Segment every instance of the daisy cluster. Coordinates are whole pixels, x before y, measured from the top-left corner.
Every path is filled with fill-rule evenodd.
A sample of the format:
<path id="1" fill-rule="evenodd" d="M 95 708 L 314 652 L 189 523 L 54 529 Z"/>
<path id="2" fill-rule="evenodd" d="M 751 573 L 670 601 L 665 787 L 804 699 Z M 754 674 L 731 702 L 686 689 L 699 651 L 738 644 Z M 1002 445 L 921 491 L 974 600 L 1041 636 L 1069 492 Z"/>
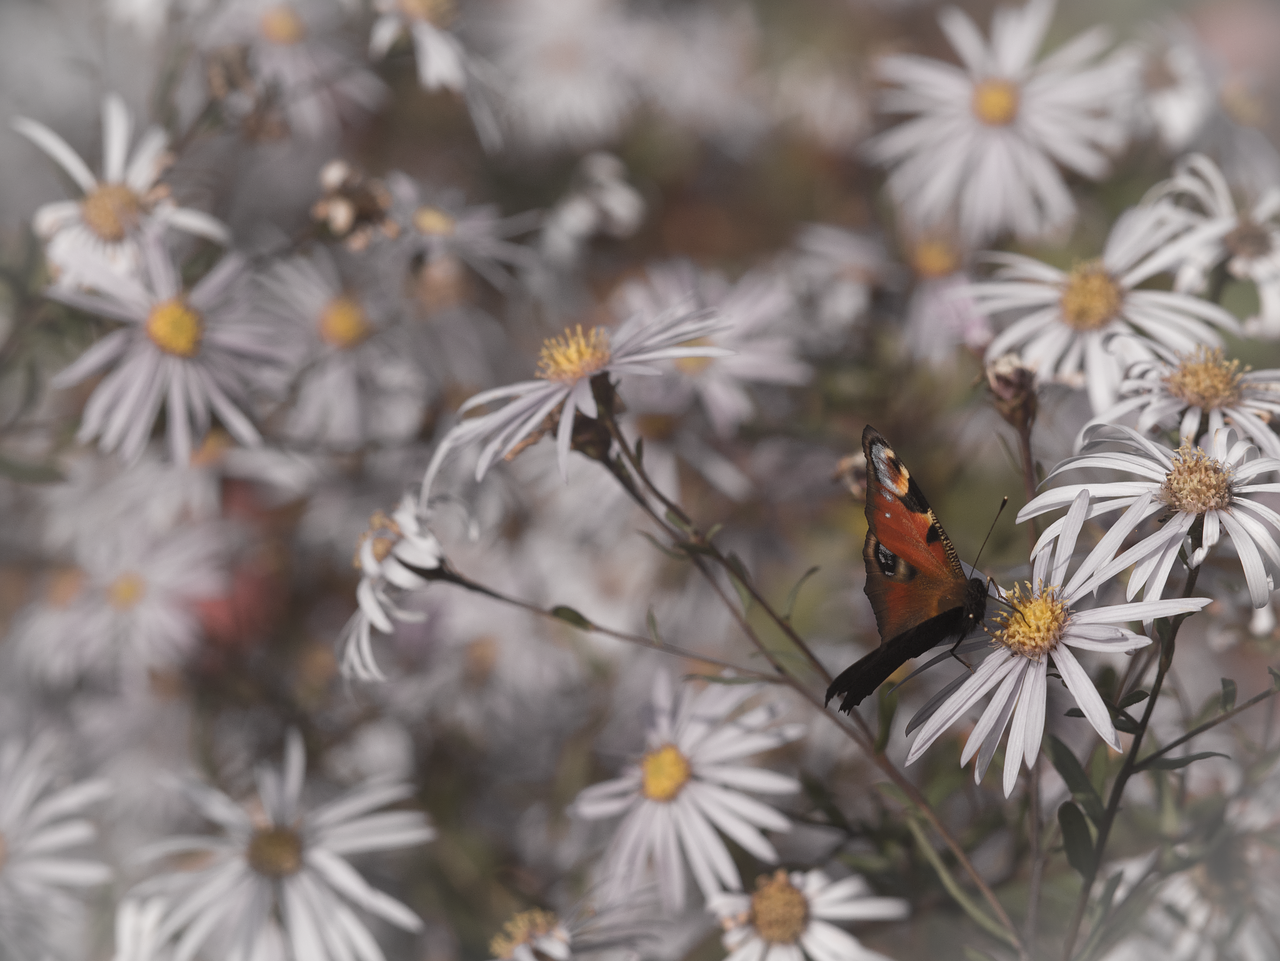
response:
<path id="1" fill-rule="evenodd" d="M 901 0 L 63 0 L 0 10 L 0 546 L 0 961 L 489 961 L 993 958 L 1280 957 L 1274 592 L 1280 582 L 1280 75 L 1280 14 L 1263 0 L 1199 0 L 1178 9 L 1030 0 L 960 6 Z M 874 648 L 886 654 L 939 642 L 859 706 L 823 702 L 832 677 Z M 869 421 L 896 445 L 867 464 L 856 449 Z M 869 469 L 891 512 L 864 511 Z"/>

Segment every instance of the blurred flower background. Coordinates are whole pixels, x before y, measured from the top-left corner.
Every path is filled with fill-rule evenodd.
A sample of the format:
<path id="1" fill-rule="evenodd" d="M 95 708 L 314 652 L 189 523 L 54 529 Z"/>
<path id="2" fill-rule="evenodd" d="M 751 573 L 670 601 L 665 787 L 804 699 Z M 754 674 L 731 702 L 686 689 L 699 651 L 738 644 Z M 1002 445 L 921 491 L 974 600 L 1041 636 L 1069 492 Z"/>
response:
<path id="1" fill-rule="evenodd" d="M 1280 957 L 1280 781 L 1274 714 L 1280 479 L 1280 8 L 1267 0 L 935 2 L 928 0 L 7 0 L 0 16 L 0 961 L 558 961 L 599 956 L 628 961 Z M 986 632 L 1024 659 L 1012 671 L 986 634 L 847 719 L 821 701 L 829 678 L 880 643 L 864 585 L 864 425 L 888 437 L 966 561 L 976 559 L 1010 591 L 993 587 Z"/>

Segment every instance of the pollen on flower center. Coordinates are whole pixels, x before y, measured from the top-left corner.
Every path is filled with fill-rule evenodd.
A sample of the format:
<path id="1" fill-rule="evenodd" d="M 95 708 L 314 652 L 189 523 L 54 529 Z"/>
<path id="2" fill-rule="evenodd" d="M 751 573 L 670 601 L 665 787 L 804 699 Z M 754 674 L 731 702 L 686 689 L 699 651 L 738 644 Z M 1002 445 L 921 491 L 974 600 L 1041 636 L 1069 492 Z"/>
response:
<path id="1" fill-rule="evenodd" d="M 456 12 L 453 0 L 397 0 L 397 7 L 403 16 L 410 19 L 428 22 L 436 26 L 442 26 L 452 21 Z"/>
<path id="2" fill-rule="evenodd" d="M 151 310 L 145 325 L 146 333 L 154 344 L 161 350 L 172 355 L 185 358 L 193 357 L 198 353 L 203 335 L 203 322 L 201 316 L 180 299 L 176 298 L 157 303 Z"/>
<path id="3" fill-rule="evenodd" d="M 246 855 L 249 866 L 256 872 L 267 877 L 278 879 L 298 873 L 302 866 L 302 839 L 296 831 L 283 827 L 272 827 L 255 831 L 250 840 Z"/>
<path id="4" fill-rule="evenodd" d="M 350 349 L 363 341 L 372 332 L 372 328 L 360 303 L 353 297 L 346 295 L 340 295 L 328 303 L 321 313 L 318 326 L 321 338 L 328 344 L 339 349 Z"/>
<path id="5" fill-rule="evenodd" d="M 1224 509 L 1231 504 L 1233 472 L 1201 449 L 1188 443 L 1180 447 L 1173 455 L 1173 465 L 1160 489 L 1159 498 L 1176 511 L 1198 515 L 1210 510 Z"/>
<path id="6" fill-rule="evenodd" d="M 417 209 L 413 216 L 413 224 L 421 234 L 435 236 L 447 236 L 453 234 L 456 226 L 456 220 L 445 212 L 431 206 L 425 206 Z"/>
<path id="7" fill-rule="evenodd" d="M 306 25 L 292 7 L 286 4 L 280 4 L 265 11 L 260 18 L 259 26 L 262 36 L 271 43 L 284 46 L 296 44 L 306 36 Z"/>
<path id="8" fill-rule="evenodd" d="M 1020 103 L 1020 91 L 1016 84 L 1008 80 L 997 78 L 989 78 L 974 84 L 971 103 L 973 113 L 981 122 L 990 126 L 1007 126 L 1016 119 Z"/>
<path id="9" fill-rule="evenodd" d="M 1163 379 L 1170 393 L 1184 402 L 1190 407 L 1198 407 L 1204 410 L 1228 408 L 1241 400 L 1241 373 L 1239 360 L 1226 361 L 1222 349 L 1200 346 L 1192 353 L 1182 356 L 1179 365 Z"/>
<path id="10" fill-rule="evenodd" d="M 545 340 L 542 346 L 537 377 L 567 384 L 571 384 L 596 373 L 608 363 L 611 357 L 608 335 L 603 327 L 595 327 L 585 335 L 580 324 L 573 330 L 566 329 L 562 336 Z"/>
<path id="11" fill-rule="evenodd" d="M 1060 307 L 1064 322 L 1076 330 L 1087 331 L 1100 329 L 1113 320 L 1123 304 L 1123 291 L 1099 260 L 1081 263 L 1072 269 L 1065 283 L 1061 296 Z"/>
<path id="12" fill-rule="evenodd" d="M 919 242 L 911 252 L 910 258 L 913 269 L 918 276 L 926 278 L 944 277 L 955 273 L 959 267 L 959 258 L 956 251 L 952 245 L 944 241 L 936 239 L 930 239 Z"/>
<path id="13" fill-rule="evenodd" d="M 642 792 L 647 799 L 660 802 L 669 802 L 677 796 L 691 777 L 691 767 L 686 757 L 673 744 L 667 744 L 645 754 L 641 762 L 642 776 Z"/>
<path id="14" fill-rule="evenodd" d="M 121 184 L 102 184 L 89 193 L 81 203 L 81 217 L 84 224 L 102 241 L 116 243 L 124 239 L 128 233 L 137 226 L 143 207 L 141 200 L 132 190 Z"/>
<path id="15" fill-rule="evenodd" d="M 1034 589 L 1027 582 L 1025 595 L 1017 583 L 1007 599 L 1013 610 L 999 612 L 996 617 L 999 626 L 994 635 L 995 640 L 1013 652 L 1029 658 L 1038 659 L 1056 648 L 1070 618 L 1069 604 L 1058 596 L 1057 587 Z"/>
<path id="16" fill-rule="evenodd" d="M 353 558 L 353 566 L 358 569 L 362 569 L 361 554 L 364 543 L 372 541 L 371 550 L 375 560 L 380 564 L 389 556 L 394 547 L 403 538 L 403 533 L 397 522 L 390 518 L 381 510 L 377 510 L 370 518 L 369 529 L 360 535 Z M 376 571 L 365 571 L 369 574 L 376 574 Z"/>
<path id="17" fill-rule="evenodd" d="M 709 367 L 714 358 L 703 356 L 695 356 L 691 357 L 680 357 L 674 360 L 674 366 L 682 373 L 691 377 L 699 375 Z M 711 345 L 712 341 L 704 336 L 681 344 L 682 347 L 702 347 Z"/>
<path id="18" fill-rule="evenodd" d="M 1261 258 L 1271 253 L 1273 249 L 1273 242 L 1270 233 L 1262 226 L 1246 218 L 1242 218 L 1236 227 L 1223 237 L 1223 244 L 1232 254 L 1249 260 Z"/>
<path id="19" fill-rule="evenodd" d="M 133 608 L 142 598 L 146 594 L 147 585 L 145 579 L 135 572 L 129 571 L 118 576 L 107 588 L 107 597 L 112 607 L 120 611 L 126 611 Z"/>
<path id="20" fill-rule="evenodd" d="M 757 889 L 751 897 L 750 920 L 763 941 L 772 944 L 794 944 L 804 932 L 808 923 L 809 905 L 806 896 L 792 884 L 785 870 L 779 869 L 770 877 L 760 877 L 757 881 Z"/>
<path id="21" fill-rule="evenodd" d="M 490 954 L 498 961 L 510 961 L 514 956 L 517 947 L 530 943 L 536 939 L 556 932 L 560 925 L 558 917 L 552 912 L 536 909 L 517 914 L 507 921 L 501 933 L 494 936 L 490 943 Z"/>

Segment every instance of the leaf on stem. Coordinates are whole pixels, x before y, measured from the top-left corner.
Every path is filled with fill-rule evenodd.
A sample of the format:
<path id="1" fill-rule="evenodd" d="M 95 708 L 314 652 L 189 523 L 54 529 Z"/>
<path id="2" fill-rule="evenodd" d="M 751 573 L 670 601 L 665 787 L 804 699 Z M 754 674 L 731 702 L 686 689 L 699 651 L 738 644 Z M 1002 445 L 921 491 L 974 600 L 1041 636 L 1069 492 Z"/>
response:
<path id="1" fill-rule="evenodd" d="M 784 611 L 781 616 L 783 620 L 789 623 L 791 619 L 799 592 L 806 581 L 821 569 L 817 566 L 812 566 L 800 577 L 789 593 L 785 604 Z"/>
<path id="2" fill-rule="evenodd" d="M 551 609 L 550 615 L 580 629 L 589 630 L 595 629 L 593 623 L 574 608 L 564 605 L 557 605 Z"/>
<path id="3" fill-rule="evenodd" d="M 1233 680 L 1226 678 L 1221 678 L 1222 695 L 1221 696 L 1221 711 L 1224 713 L 1231 711 L 1235 706 L 1237 695 L 1237 685 Z"/>
<path id="4" fill-rule="evenodd" d="M 875 752 L 883 753 L 889 740 L 893 720 L 899 703 L 899 699 L 896 690 L 888 691 L 882 686 L 879 690 L 877 703 L 878 729 L 875 744 Z"/>
<path id="5" fill-rule="evenodd" d="M 665 646 L 665 643 L 660 635 L 655 615 L 651 606 L 647 611 L 646 616 L 646 624 L 651 638 L 658 646 Z"/>
<path id="6" fill-rule="evenodd" d="M 1137 764 L 1134 770 L 1176 770 L 1187 766 L 1195 761 L 1213 757 L 1223 757 L 1229 759 L 1229 755 L 1219 752 L 1206 751 L 1175 758 L 1160 756 L 1152 757 Z"/>
<path id="7" fill-rule="evenodd" d="M 1084 770 L 1070 749 L 1057 737 L 1049 734 L 1046 744 L 1050 759 L 1055 768 L 1062 777 L 1075 800 L 1094 823 L 1100 823 L 1104 815 L 1104 807 L 1100 796 Z"/>
<path id="8" fill-rule="evenodd" d="M 1140 703 L 1149 697 L 1149 692 L 1139 689 L 1131 692 L 1121 699 L 1117 707 L 1121 709 L 1127 708 L 1135 704 Z"/>
<path id="9" fill-rule="evenodd" d="M 1065 851 L 1069 864 L 1084 878 L 1092 877 L 1094 870 L 1094 859 L 1093 840 L 1088 823 L 1080 808 L 1070 801 L 1066 801 L 1059 807 L 1058 818 L 1062 833 Z"/>

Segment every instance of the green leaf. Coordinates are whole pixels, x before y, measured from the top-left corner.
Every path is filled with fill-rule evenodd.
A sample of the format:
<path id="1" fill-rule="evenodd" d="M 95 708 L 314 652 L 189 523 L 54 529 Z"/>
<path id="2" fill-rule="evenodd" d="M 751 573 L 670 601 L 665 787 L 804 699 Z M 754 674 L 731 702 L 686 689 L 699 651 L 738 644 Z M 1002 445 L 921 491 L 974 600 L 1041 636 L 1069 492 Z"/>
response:
<path id="1" fill-rule="evenodd" d="M 1123 878 L 1123 871 L 1116 871 L 1108 880 L 1098 901 L 1094 924 L 1100 924 L 1110 912 L 1116 892 Z"/>
<path id="2" fill-rule="evenodd" d="M 1123 709 L 1146 700 L 1149 696 L 1149 692 L 1139 689 L 1131 692 L 1122 699 L 1117 706 L 1119 709 Z"/>
<path id="3" fill-rule="evenodd" d="M 1058 818 L 1062 833 L 1065 851 L 1069 864 L 1083 877 L 1092 877 L 1094 865 L 1093 839 L 1084 815 L 1073 802 L 1067 801 L 1058 808 Z"/>
<path id="4" fill-rule="evenodd" d="M 43 464 L 34 464 L 12 460 L 0 456 L 0 474 L 18 482 L 35 484 L 46 483 L 54 483 L 64 480 L 63 476 L 54 466 Z"/>
<path id="5" fill-rule="evenodd" d="M 1114 725 L 1117 730 L 1124 733 L 1135 734 L 1141 729 L 1141 725 L 1135 719 L 1124 713 L 1118 713 L 1114 719 Z"/>
<path id="6" fill-rule="evenodd" d="M 877 708 L 878 720 L 878 729 L 875 744 L 875 751 L 882 754 L 888 742 L 899 701 L 896 691 L 889 693 L 883 685 L 878 692 Z"/>
<path id="7" fill-rule="evenodd" d="M 966 945 L 964 949 L 964 956 L 967 961 L 995 961 L 995 956 L 971 946 Z"/>
<path id="8" fill-rule="evenodd" d="M 750 578 L 742 561 L 735 553 L 731 553 L 724 559 L 731 575 L 731 581 L 738 595 L 744 610 L 750 609 L 752 605 L 752 598 L 747 586 L 750 582 Z"/>
<path id="9" fill-rule="evenodd" d="M 1231 711 L 1235 706 L 1237 695 L 1237 685 L 1233 680 L 1226 678 L 1221 678 L 1222 695 L 1221 696 L 1221 709 L 1223 713 Z"/>
<path id="10" fill-rule="evenodd" d="M 930 842 L 922 826 L 915 817 L 908 813 L 906 822 L 914 837 L 921 852 L 933 867 L 945 889 L 970 918 L 991 934 L 1012 945 L 1016 943 L 1016 938 L 998 921 L 986 913 L 959 884 Z"/>
<path id="11" fill-rule="evenodd" d="M 1137 770 L 1149 769 L 1154 770 L 1175 770 L 1183 768 L 1196 761 L 1212 757 L 1220 757 L 1229 758 L 1229 755 L 1210 751 L 1197 753 L 1176 758 L 1171 758 L 1163 756 L 1150 758 L 1136 765 Z"/>
<path id="12" fill-rule="evenodd" d="M 664 515 L 666 520 L 674 527 L 688 534 L 690 528 L 688 522 L 682 518 L 675 512 L 671 510 L 667 510 Z"/>
<path id="13" fill-rule="evenodd" d="M 658 646 L 666 646 L 659 632 L 656 617 L 652 608 L 648 608 L 646 616 L 646 623 L 651 638 Z"/>
<path id="14" fill-rule="evenodd" d="M 1064 712 L 1064 716 L 1078 718 L 1082 718 L 1085 716 L 1082 710 L 1077 707 L 1073 707 Z"/>
<path id="15" fill-rule="evenodd" d="M 812 566 L 800 577 L 789 593 L 784 607 L 783 620 L 789 622 L 792 616 L 795 603 L 798 597 L 798 593 L 806 581 L 821 569 L 817 566 Z"/>
<path id="16" fill-rule="evenodd" d="M 651 534 L 645 531 L 638 531 L 639 534 L 665 555 L 676 560 L 687 560 L 686 555 L 665 545 L 660 542 Z"/>
<path id="17" fill-rule="evenodd" d="M 551 609 L 551 615 L 575 627 L 585 630 L 591 630 L 595 626 L 583 615 L 571 607 L 564 605 L 559 605 Z"/>
<path id="18" fill-rule="evenodd" d="M 1096 824 L 1100 823 L 1104 814 L 1104 808 L 1102 800 L 1090 779 L 1070 749 L 1060 740 L 1051 734 L 1047 739 L 1047 748 L 1051 761 L 1071 792 L 1074 799 L 1078 802 L 1090 819 Z"/>
<path id="19" fill-rule="evenodd" d="M 634 450 L 634 455 L 637 462 L 643 465 L 644 453 L 644 439 L 642 437 L 637 439 Z"/>
<path id="20" fill-rule="evenodd" d="M 1280 691 L 1280 673 L 1275 668 L 1268 666 L 1268 671 L 1272 678 L 1273 684 L 1276 689 Z"/>

